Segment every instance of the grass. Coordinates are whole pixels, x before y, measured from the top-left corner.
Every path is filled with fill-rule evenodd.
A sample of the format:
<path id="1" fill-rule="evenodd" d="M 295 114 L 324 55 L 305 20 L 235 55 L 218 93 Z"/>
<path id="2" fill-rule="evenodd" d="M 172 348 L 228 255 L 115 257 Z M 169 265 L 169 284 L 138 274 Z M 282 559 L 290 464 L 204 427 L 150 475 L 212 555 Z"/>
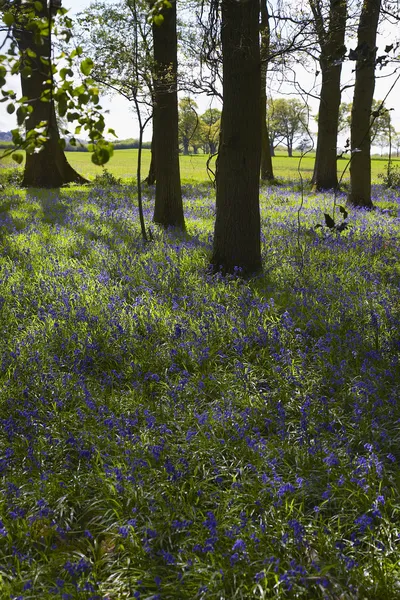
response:
<path id="1" fill-rule="evenodd" d="M 116 150 L 106 167 L 113 175 L 127 179 L 136 179 L 137 150 Z M 190 183 L 209 181 L 206 164 L 209 156 L 202 154 L 180 157 L 181 177 L 183 181 Z M 299 165 L 299 155 L 289 158 L 283 153 L 278 153 L 273 159 L 273 165 L 275 176 L 283 179 L 296 180 L 300 177 L 298 173 Z M 67 152 L 66 154 L 70 163 L 76 170 L 87 178 L 91 179 L 102 173 L 102 168 L 94 165 L 91 161 L 90 153 L 74 152 Z M 372 170 L 372 180 L 376 183 L 380 182 L 378 176 L 386 171 L 387 159 L 375 158 L 371 160 Z M 305 179 L 311 179 L 314 165 L 314 155 L 303 157 L 300 167 L 302 175 Z M 147 175 L 150 163 L 150 150 L 143 150 L 142 170 L 143 178 Z M 344 181 L 349 180 L 348 159 L 339 159 L 338 164 L 338 174 L 340 175 L 346 167 Z M 211 169 L 215 172 L 215 159 L 211 163 Z M 3 164 L 10 164 L 10 158 L 5 160 Z M 400 164 L 400 159 L 394 159 L 396 164 Z M 213 177 L 212 172 L 209 177 Z"/>
<path id="2" fill-rule="evenodd" d="M 208 266 L 215 206 L 211 188 L 185 185 L 184 196 L 188 234 L 154 229 L 154 241 L 146 245 L 140 239 L 134 187 L 69 189 L 53 192 L 5 190 L 0 203 L 0 259 L 2 336 L 0 343 L 0 488 L 0 598 L 83 600 L 165 600 L 278 598 L 394 600 L 399 597 L 400 369 L 399 248 L 400 204 L 397 194 L 374 187 L 375 212 L 350 211 L 349 229 L 340 235 L 313 228 L 333 206 L 330 195 L 306 195 L 298 230 L 297 215 L 300 196 L 289 187 L 261 190 L 264 273 L 248 282 L 209 274 Z M 146 220 L 151 219 L 153 199 L 149 191 L 144 198 Z"/>

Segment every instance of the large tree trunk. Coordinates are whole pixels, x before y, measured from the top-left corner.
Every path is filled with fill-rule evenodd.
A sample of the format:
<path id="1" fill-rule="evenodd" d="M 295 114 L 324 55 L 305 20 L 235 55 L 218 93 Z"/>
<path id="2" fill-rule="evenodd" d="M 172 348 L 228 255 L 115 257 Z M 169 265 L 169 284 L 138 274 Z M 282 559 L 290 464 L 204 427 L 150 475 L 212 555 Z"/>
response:
<path id="1" fill-rule="evenodd" d="M 82 183 L 88 181 L 81 176 L 69 165 L 61 145 L 53 99 L 50 91 L 50 102 L 44 102 L 40 99 L 43 92 L 51 88 L 51 64 L 42 62 L 42 58 L 48 61 L 50 54 L 50 38 L 44 38 L 41 45 L 36 44 L 31 31 L 24 29 L 23 16 L 20 23 L 15 26 L 14 33 L 20 51 L 26 58 L 26 52 L 29 47 L 37 56 L 27 58 L 27 64 L 32 70 L 30 77 L 24 77 L 21 73 L 21 81 L 22 95 L 27 98 L 33 110 L 25 122 L 27 132 L 34 130 L 43 121 L 47 121 L 47 129 L 46 134 L 48 139 L 39 152 L 26 155 L 23 183 L 24 187 L 54 188 L 71 182 Z M 48 9 L 44 2 L 42 8 L 38 15 L 43 18 L 49 16 Z"/>
<path id="2" fill-rule="evenodd" d="M 216 218 L 213 251 L 211 262 L 215 270 L 226 272 L 235 272 L 235 266 L 241 268 L 244 275 L 261 269 L 259 190 L 261 143 L 260 126 L 260 102 L 261 92 L 259 30 L 258 24 L 259 10 L 259 0 L 248 0 L 242 3 L 235 0 L 222 0 L 222 15 L 221 36 L 223 59 L 223 108 L 221 120 L 221 134 L 216 179 Z"/>
<path id="3" fill-rule="evenodd" d="M 153 117 L 153 125 L 155 130 L 156 180 L 156 190 L 155 207 L 153 221 L 166 228 L 170 226 L 185 229 L 180 178 L 178 129 L 177 67 L 176 1 L 172 1 L 172 6 L 161 11 L 164 19 L 161 25 L 153 24 L 154 56 L 154 95 L 155 103 Z"/>
<path id="4" fill-rule="evenodd" d="M 356 75 L 351 118 L 351 148 L 352 154 L 350 166 L 350 192 L 347 200 L 354 206 L 372 208 L 371 191 L 370 123 L 375 83 L 376 38 L 381 4 L 381 0 L 364 0 L 358 28 Z"/>
<path id="5" fill-rule="evenodd" d="M 267 96 L 266 92 L 267 72 L 269 56 L 270 37 L 269 16 L 266 0 L 260 0 L 261 35 L 260 40 L 261 72 L 261 180 L 270 182 L 274 182 L 274 178 L 268 130 L 266 119 L 267 119 Z"/>
<path id="6" fill-rule="evenodd" d="M 318 133 L 316 155 L 312 183 L 317 190 L 336 189 L 338 185 L 337 170 L 337 137 L 338 131 L 339 109 L 341 98 L 340 82 L 342 66 L 341 62 L 345 50 L 344 45 L 347 13 L 346 0 L 330 0 L 329 28 L 327 33 L 320 31 L 318 36 L 321 48 L 320 64 L 322 76 L 321 92 L 318 116 Z"/>

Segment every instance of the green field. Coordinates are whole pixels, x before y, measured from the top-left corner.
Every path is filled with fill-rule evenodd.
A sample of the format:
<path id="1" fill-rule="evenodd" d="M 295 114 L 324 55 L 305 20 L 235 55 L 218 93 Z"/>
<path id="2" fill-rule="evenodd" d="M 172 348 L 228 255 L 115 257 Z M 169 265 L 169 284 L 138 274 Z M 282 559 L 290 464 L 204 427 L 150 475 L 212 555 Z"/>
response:
<path id="1" fill-rule="evenodd" d="M 112 158 L 106 167 L 109 171 L 117 177 L 128 178 L 136 178 L 137 149 L 116 150 Z M 206 165 L 209 155 L 200 154 L 180 157 L 181 171 L 181 177 L 183 181 L 199 182 L 208 180 Z M 273 158 L 274 173 L 277 178 L 292 179 L 299 179 L 299 155 L 290 158 L 282 153 Z M 102 172 L 102 168 L 94 165 L 91 161 L 91 154 L 84 152 L 66 152 L 68 159 L 72 166 L 85 176 L 91 179 Z M 372 179 L 375 183 L 379 181 L 378 175 L 384 172 L 387 164 L 387 158 L 372 158 Z M 314 155 L 303 157 L 300 167 L 300 172 L 305 179 L 311 178 L 314 164 Z M 147 175 L 150 162 L 150 150 L 143 150 L 142 168 L 143 178 Z M 338 163 L 338 173 L 340 177 L 348 163 L 348 159 L 340 159 Z M 347 166 L 344 180 L 349 179 L 349 170 Z M 211 164 L 211 169 L 215 168 L 215 159 Z M 400 164 L 400 159 L 396 159 L 397 164 Z M 9 164 L 9 160 L 3 164 Z"/>

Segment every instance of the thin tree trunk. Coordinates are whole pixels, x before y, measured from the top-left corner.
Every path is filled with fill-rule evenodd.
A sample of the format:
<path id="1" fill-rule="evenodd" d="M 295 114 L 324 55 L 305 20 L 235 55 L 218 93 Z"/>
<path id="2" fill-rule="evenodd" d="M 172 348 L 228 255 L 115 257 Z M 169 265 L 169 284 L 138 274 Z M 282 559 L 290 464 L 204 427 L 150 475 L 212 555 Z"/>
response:
<path id="1" fill-rule="evenodd" d="M 341 97 L 340 82 L 342 66 L 342 60 L 345 49 L 344 45 L 347 14 L 347 0 L 330 0 L 329 28 L 326 34 L 322 26 L 319 32 L 317 23 L 317 29 L 321 50 L 320 64 L 322 76 L 321 93 L 318 117 L 318 133 L 316 155 L 312 183 L 317 190 L 336 189 L 338 185 L 337 170 L 337 143 L 339 112 Z"/>
<path id="2" fill-rule="evenodd" d="M 350 166 L 350 192 L 348 198 L 349 203 L 358 207 L 372 208 L 371 191 L 370 122 L 375 83 L 376 38 L 381 4 L 381 0 L 364 0 L 360 18 L 358 30 L 356 72 L 355 84 L 351 117 L 351 148 L 352 154 Z"/>
<path id="3" fill-rule="evenodd" d="M 29 57 L 29 65 L 32 70 L 30 77 L 21 76 L 22 95 L 26 97 L 33 109 L 26 121 L 26 128 L 27 132 L 34 130 L 43 121 L 47 121 L 47 129 L 46 134 L 48 139 L 44 144 L 40 152 L 26 155 L 26 159 L 23 180 L 23 186 L 28 187 L 51 188 L 72 182 L 83 183 L 87 181 L 72 168 L 68 162 L 61 146 L 53 99 L 51 93 L 51 64 L 41 61 L 48 61 L 51 57 L 49 38 L 43 38 L 43 44 L 37 45 L 30 30 L 24 29 L 24 22 L 16 24 L 14 33 L 20 52 L 25 56 L 28 48 L 35 53 L 36 57 Z M 42 8 L 37 14 L 41 17 L 49 17 L 49 10 L 44 2 Z M 50 101 L 46 102 L 41 101 L 40 97 L 44 91 L 50 89 Z"/>
<path id="4" fill-rule="evenodd" d="M 145 183 L 148 185 L 154 185 L 156 181 L 155 166 L 155 160 L 156 162 L 155 153 L 154 132 L 154 130 L 152 135 L 151 150 L 151 158 L 148 175 L 146 179 L 145 178 Z"/>
<path id="5" fill-rule="evenodd" d="M 271 157 L 275 157 L 275 149 L 273 145 L 274 144 L 270 144 L 270 153 Z"/>
<path id="6" fill-rule="evenodd" d="M 261 83 L 259 37 L 259 0 L 249 0 L 245 3 L 234 0 L 222 0 L 222 15 L 221 36 L 223 59 L 223 108 L 221 120 L 221 134 L 216 179 L 216 218 L 213 251 L 211 262 L 216 271 L 235 272 L 235 268 L 240 268 L 245 275 L 261 269 L 259 190 L 261 147 L 260 116 Z"/>
<path id="7" fill-rule="evenodd" d="M 260 40 L 261 74 L 261 180 L 271 182 L 275 181 L 273 171 L 267 122 L 267 97 L 266 90 L 267 74 L 269 54 L 270 37 L 269 16 L 266 0 L 260 0 L 261 33 Z"/>
<path id="8" fill-rule="evenodd" d="M 153 24 L 154 56 L 155 67 L 154 80 L 154 95 L 155 103 L 153 117 L 153 125 L 155 130 L 156 180 L 156 190 L 155 207 L 153 221 L 166 228 L 171 226 L 185 229 L 180 179 L 178 129 L 177 67 L 176 1 L 171 1 L 172 6 L 161 11 L 164 19 L 161 25 Z"/>

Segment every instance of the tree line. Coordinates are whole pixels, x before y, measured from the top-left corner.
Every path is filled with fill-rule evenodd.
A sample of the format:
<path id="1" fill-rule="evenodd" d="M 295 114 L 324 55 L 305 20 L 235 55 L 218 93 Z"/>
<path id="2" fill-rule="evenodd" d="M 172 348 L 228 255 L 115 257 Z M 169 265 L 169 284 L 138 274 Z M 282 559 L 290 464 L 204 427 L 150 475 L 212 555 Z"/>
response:
<path id="1" fill-rule="evenodd" d="M 385 109 L 383 103 L 373 110 L 376 65 L 390 62 L 394 46 L 387 46 L 383 55 L 378 57 L 376 43 L 379 18 L 382 14 L 382 0 L 366 0 L 355 8 L 349 0 L 308 0 L 295 9 L 290 2 L 280 3 L 278 12 L 263 0 L 205 0 L 191 5 L 197 20 L 195 29 L 181 27 L 175 0 L 123 0 L 118 6 L 95 2 L 80 19 L 77 35 L 82 44 L 60 55 L 63 66 L 57 67 L 54 57 L 54 38 L 71 42 L 73 25 L 59 1 L 2 0 L 3 22 L 13 51 L 4 57 L 0 80 L 4 101 L 9 101 L 7 109 L 11 114 L 16 108 L 18 124 L 25 127 L 25 136 L 19 130 L 13 130 L 13 143 L 27 150 L 24 185 L 56 187 L 65 183 L 85 181 L 67 162 L 57 120 L 57 114 L 75 126 L 75 136 L 87 129 L 94 163 L 105 164 L 112 154 L 112 145 L 104 139 L 105 125 L 99 102 L 100 89 L 121 93 L 133 103 L 139 123 L 138 201 L 141 206 L 140 179 L 140 150 L 146 125 L 151 119 L 153 126 L 151 171 L 156 184 L 154 222 L 166 227 L 185 228 L 179 165 L 179 140 L 181 136 L 184 153 L 204 135 L 208 135 L 207 151 L 219 150 L 216 165 L 216 218 L 211 262 L 217 271 L 252 273 L 261 267 L 259 190 L 260 180 L 273 181 L 271 134 L 284 103 L 274 99 L 272 107 L 267 104 L 267 70 L 282 68 L 300 56 L 317 61 L 321 78 L 315 167 L 312 182 L 316 190 L 337 189 L 337 140 L 341 107 L 341 71 L 344 60 L 355 61 L 354 91 L 350 114 L 350 188 L 348 202 L 355 206 L 371 208 L 371 130 Z M 190 96 L 181 100 L 179 115 L 178 88 L 215 95 L 222 101 L 222 114 L 211 113 L 199 119 Z M 5 90 L 7 69 L 21 76 L 22 98 L 16 99 L 14 91 Z M 289 118 L 276 130 L 292 153 L 295 136 Z M 356 47 L 348 49 L 344 41 L 351 25 Z M 179 66 L 183 61 L 192 66 L 191 75 L 180 75 Z M 73 66 L 77 59 L 83 81 L 75 84 Z M 307 127 L 298 105 L 295 112 L 306 132 Z M 384 14 L 395 10 L 388 0 Z M 142 233 L 146 233 L 141 211 Z"/>

